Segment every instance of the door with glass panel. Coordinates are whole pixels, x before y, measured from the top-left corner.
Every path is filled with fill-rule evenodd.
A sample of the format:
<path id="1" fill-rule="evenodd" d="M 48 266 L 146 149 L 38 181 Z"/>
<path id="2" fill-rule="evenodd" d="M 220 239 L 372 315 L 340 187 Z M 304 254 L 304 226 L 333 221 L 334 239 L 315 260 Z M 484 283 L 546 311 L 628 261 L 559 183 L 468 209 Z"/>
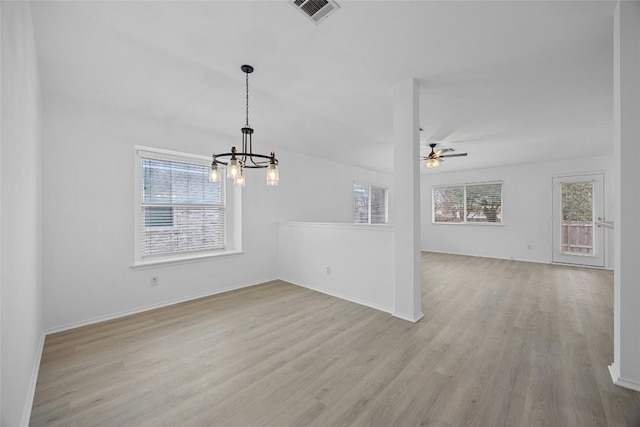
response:
<path id="1" fill-rule="evenodd" d="M 602 267 L 604 266 L 603 228 L 597 226 L 595 220 L 604 220 L 604 174 L 585 175 L 553 178 L 553 253 L 552 258 L 553 262 Z"/>

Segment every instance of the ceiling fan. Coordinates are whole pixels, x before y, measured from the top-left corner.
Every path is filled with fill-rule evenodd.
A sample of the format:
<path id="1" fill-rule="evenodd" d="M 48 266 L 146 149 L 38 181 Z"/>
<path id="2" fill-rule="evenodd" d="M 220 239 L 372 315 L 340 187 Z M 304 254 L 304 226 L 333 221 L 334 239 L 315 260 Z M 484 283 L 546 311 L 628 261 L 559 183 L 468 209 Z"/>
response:
<path id="1" fill-rule="evenodd" d="M 455 151 L 453 148 L 445 148 L 434 151 L 437 144 L 435 143 L 428 144 L 431 148 L 431 153 L 426 157 L 421 157 L 421 160 L 426 160 L 425 166 L 428 168 L 440 167 L 440 161 L 441 163 L 443 158 L 454 157 L 458 157 L 467 156 L 468 153 L 444 154 L 445 153 Z"/>

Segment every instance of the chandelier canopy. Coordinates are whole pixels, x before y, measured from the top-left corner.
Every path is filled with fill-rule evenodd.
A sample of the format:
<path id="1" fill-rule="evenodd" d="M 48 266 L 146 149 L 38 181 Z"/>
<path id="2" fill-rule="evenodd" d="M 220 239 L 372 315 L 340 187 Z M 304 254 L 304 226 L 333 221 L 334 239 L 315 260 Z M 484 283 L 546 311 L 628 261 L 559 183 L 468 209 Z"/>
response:
<path id="1" fill-rule="evenodd" d="M 221 178 L 219 168 L 221 166 L 227 166 L 227 178 L 234 180 L 234 184 L 241 187 L 245 185 L 244 169 L 248 168 L 253 169 L 266 168 L 266 184 L 270 186 L 278 185 L 279 180 L 278 161 L 273 151 L 268 155 L 253 153 L 252 138 L 254 131 L 249 125 L 249 92 L 248 77 L 255 69 L 249 65 L 242 65 L 241 70 L 245 73 L 246 87 L 246 117 L 245 126 L 241 128 L 242 136 L 242 144 L 240 153 L 234 145 L 229 153 L 213 154 L 213 159 L 209 173 L 209 182 L 219 182 Z"/>

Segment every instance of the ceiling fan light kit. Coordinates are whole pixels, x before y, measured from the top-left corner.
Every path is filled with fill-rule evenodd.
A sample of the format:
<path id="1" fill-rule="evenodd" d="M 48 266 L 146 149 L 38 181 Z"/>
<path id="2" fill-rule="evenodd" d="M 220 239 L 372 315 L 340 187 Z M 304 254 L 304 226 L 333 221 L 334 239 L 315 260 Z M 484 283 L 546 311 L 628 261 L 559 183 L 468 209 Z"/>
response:
<path id="1" fill-rule="evenodd" d="M 468 153 L 444 154 L 444 153 L 456 150 L 449 148 L 445 148 L 435 151 L 436 143 L 432 143 L 428 145 L 431 147 L 431 153 L 426 157 L 421 157 L 421 160 L 426 160 L 425 165 L 428 168 L 434 168 L 439 167 L 441 163 L 445 157 L 458 157 L 467 156 Z"/>
<path id="2" fill-rule="evenodd" d="M 221 176 L 219 166 L 227 166 L 227 178 L 233 180 L 235 185 L 241 187 L 245 186 L 245 177 L 244 170 L 247 168 L 255 169 L 266 168 L 266 183 L 269 187 L 278 185 L 279 180 L 278 161 L 273 151 L 268 155 L 254 153 L 252 145 L 252 135 L 255 131 L 249 125 L 249 96 L 248 75 L 254 71 L 253 67 L 249 65 L 242 65 L 241 70 L 246 74 L 245 78 L 246 84 L 246 117 L 245 126 L 241 128 L 242 136 L 242 144 L 240 153 L 234 145 L 229 153 L 213 154 L 213 159 L 209 173 L 209 182 L 220 182 Z"/>
<path id="3" fill-rule="evenodd" d="M 428 158 L 425 163 L 425 166 L 428 168 L 432 168 L 439 167 L 440 165 L 440 161 L 436 158 Z"/>

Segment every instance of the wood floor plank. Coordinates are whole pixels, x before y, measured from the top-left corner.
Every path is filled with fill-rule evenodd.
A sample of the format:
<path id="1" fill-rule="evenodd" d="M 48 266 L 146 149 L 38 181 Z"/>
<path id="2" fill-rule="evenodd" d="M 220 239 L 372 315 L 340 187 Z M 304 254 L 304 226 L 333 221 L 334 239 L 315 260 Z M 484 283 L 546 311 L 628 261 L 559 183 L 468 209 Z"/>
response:
<path id="1" fill-rule="evenodd" d="M 640 426 L 640 394 L 613 385 L 607 369 L 613 358 L 613 275 L 611 271 L 424 252 L 422 256 L 422 321 L 414 324 L 392 317 L 388 314 L 279 281 L 271 282 L 51 335 L 45 341 L 31 419 L 31 426 L 443 426 Z"/>

